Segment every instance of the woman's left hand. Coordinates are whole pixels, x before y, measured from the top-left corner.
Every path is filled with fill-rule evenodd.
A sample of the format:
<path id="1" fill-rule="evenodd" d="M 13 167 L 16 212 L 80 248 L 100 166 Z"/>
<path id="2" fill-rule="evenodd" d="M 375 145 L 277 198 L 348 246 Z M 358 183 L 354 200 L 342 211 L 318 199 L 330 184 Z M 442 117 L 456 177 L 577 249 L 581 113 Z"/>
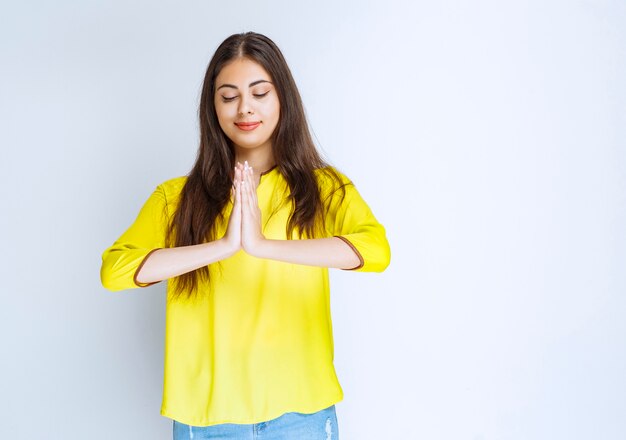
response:
<path id="1" fill-rule="evenodd" d="M 241 243 L 244 250 L 251 255 L 257 256 L 259 249 L 262 245 L 265 238 L 262 232 L 261 219 L 261 211 L 259 207 L 256 190 L 257 186 L 251 167 L 246 167 L 238 162 L 237 166 L 241 168 L 243 179 L 243 183 L 241 187 L 242 217 Z"/>

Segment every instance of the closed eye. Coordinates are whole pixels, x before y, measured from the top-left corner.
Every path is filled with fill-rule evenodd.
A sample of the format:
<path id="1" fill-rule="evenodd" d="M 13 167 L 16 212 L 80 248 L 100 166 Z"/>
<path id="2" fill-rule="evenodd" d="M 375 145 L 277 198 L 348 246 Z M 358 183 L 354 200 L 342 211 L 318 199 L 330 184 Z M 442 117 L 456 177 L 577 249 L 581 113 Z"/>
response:
<path id="1" fill-rule="evenodd" d="M 223 102 L 230 102 L 237 98 L 237 96 L 232 97 L 228 97 L 222 96 Z M 266 96 L 269 92 L 269 91 L 262 94 L 253 94 L 254 97 L 261 98 Z"/>

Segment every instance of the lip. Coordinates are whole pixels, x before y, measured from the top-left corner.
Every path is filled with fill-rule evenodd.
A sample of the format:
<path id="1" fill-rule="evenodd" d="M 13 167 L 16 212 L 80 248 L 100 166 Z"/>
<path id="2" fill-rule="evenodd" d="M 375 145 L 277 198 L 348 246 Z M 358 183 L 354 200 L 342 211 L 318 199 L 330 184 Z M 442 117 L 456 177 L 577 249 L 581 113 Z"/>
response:
<path id="1" fill-rule="evenodd" d="M 235 123 L 236 126 L 242 130 L 247 131 L 249 131 L 253 130 L 259 126 L 261 122 L 259 121 L 257 122 L 245 122 Z"/>

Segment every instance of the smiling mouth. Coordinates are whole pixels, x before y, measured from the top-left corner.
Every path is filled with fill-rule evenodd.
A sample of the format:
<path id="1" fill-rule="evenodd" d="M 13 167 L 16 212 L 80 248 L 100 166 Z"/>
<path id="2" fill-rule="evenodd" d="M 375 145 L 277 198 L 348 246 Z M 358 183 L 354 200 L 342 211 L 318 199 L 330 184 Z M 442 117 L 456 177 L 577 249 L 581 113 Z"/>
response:
<path id="1" fill-rule="evenodd" d="M 259 126 L 261 122 L 257 121 L 258 122 L 245 122 L 235 123 L 236 126 L 241 129 L 245 131 L 249 131 L 254 129 Z"/>

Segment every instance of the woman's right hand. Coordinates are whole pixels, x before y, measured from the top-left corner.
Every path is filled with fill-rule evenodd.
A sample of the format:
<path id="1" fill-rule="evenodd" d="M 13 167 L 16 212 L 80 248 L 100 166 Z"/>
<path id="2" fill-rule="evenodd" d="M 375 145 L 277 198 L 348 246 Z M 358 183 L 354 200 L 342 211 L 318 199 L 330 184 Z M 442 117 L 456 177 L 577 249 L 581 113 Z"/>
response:
<path id="1" fill-rule="evenodd" d="M 233 206 L 228 223 L 226 232 L 223 239 L 231 250 L 234 253 L 241 249 L 241 223 L 242 218 L 241 201 L 241 184 L 243 177 L 241 170 L 235 167 L 234 180 L 233 187 L 231 191 L 231 199 L 233 203 Z"/>

